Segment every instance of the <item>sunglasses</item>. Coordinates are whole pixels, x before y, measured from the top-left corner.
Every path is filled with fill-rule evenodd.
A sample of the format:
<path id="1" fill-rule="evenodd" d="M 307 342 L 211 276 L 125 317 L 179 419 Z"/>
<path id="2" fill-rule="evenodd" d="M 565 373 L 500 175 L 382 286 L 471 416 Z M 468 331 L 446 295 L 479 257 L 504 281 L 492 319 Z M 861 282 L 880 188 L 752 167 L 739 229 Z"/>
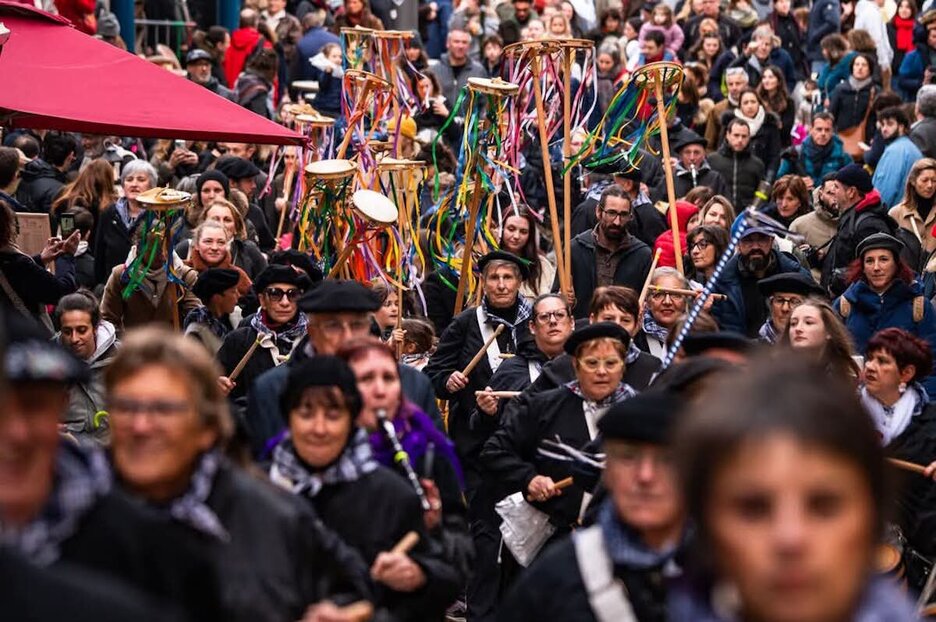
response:
<path id="1" fill-rule="evenodd" d="M 285 290 L 278 288 L 269 288 L 264 291 L 265 295 L 275 302 L 281 301 L 284 296 L 291 302 L 295 301 L 300 297 L 301 293 L 299 289 L 293 289 Z"/>

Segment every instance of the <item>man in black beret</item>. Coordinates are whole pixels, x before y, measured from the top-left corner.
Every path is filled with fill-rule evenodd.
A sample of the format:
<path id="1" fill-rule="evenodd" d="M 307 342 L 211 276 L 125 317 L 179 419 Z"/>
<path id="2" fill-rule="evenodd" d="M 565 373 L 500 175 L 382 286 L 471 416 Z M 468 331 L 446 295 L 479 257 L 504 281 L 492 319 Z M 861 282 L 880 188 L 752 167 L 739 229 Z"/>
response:
<path id="1" fill-rule="evenodd" d="M 811 277 L 799 272 L 775 274 L 758 281 L 758 289 L 767 302 L 769 312 L 769 316 L 759 330 L 758 334 L 761 341 L 770 344 L 776 344 L 786 327 L 793 309 L 802 304 L 809 295 L 824 296 L 824 292 Z"/>
<path id="2" fill-rule="evenodd" d="M 270 265 L 259 274 L 253 285 L 259 301 L 260 308 L 257 313 L 245 319 L 241 326 L 226 335 L 218 352 L 218 360 L 225 372 L 221 380 L 232 400 L 244 399 L 251 385 L 262 373 L 285 362 L 307 331 L 307 318 L 298 309 L 298 300 L 310 284 L 308 277 L 288 266 Z M 248 353 L 251 353 L 237 378 L 232 381 L 231 374 Z"/>
<path id="3" fill-rule="evenodd" d="M 239 190 L 247 196 L 249 202 L 249 206 L 246 217 L 254 226 L 257 231 L 259 246 L 264 252 L 270 252 L 274 247 L 276 242 L 265 215 L 256 202 L 256 192 L 258 185 L 258 178 L 263 176 L 261 170 L 247 158 L 231 155 L 224 155 L 215 162 L 215 169 L 225 174 L 230 181 L 231 188 Z"/>
<path id="4" fill-rule="evenodd" d="M 666 620 L 666 583 L 680 572 L 674 560 L 685 548 L 686 524 L 684 506 L 677 482 L 670 447 L 672 429 L 683 408 L 683 401 L 671 393 L 653 390 L 616 404 L 597 422 L 606 459 L 603 482 L 609 493 L 597 508 L 595 525 L 576 531 L 550 548 L 533 563 L 506 597 L 497 619 L 518 622 L 540 620 Z"/>
<path id="5" fill-rule="evenodd" d="M 711 167 L 706 157 L 706 140 L 694 132 L 686 132 L 683 137 L 675 146 L 674 150 L 678 157 L 678 161 L 674 170 L 675 197 L 683 197 L 692 189 L 699 186 L 709 187 L 715 194 L 728 195 L 728 188 L 722 175 Z"/>
<path id="6" fill-rule="evenodd" d="M 334 355 L 346 343 L 369 335 L 373 314 L 381 304 L 375 293 L 356 281 L 327 279 L 313 286 L 297 302 L 299 314 L 303 319 L 305 329 L 301 339 L 292 350 L 286 364 L 268 370 L 257 378 L 248 391 L 246 422 L 251 447 L 257 457 L 262 456 L 268 441 L 282 430 L 284 421 L 280 412 L 280 397 L 285 388 L 290 370 L 300 362 L 319 355 Z M 441 418 L 430 381 L 423 373 L 411 367 L 400 364 L 400 373 L 403 395 L 432 417 L 441 428 Z M 279 269 L 297 272 L 289 266 L 275 265 Z"/>
<path id="7" fill-rule="evenodd" d="M 192 291 L 197 296 L 204 306 L 195 308 L 186 315 L 183 323 L 184 333 L 201 341 L 213 355 L 217 353 L 225 336 L 234 330 L 229 317 L 236 307 L 239 297 L 237 287 L 241 274 L 234 270 L 219 268 L 210 268 L 200 273 Z"/>

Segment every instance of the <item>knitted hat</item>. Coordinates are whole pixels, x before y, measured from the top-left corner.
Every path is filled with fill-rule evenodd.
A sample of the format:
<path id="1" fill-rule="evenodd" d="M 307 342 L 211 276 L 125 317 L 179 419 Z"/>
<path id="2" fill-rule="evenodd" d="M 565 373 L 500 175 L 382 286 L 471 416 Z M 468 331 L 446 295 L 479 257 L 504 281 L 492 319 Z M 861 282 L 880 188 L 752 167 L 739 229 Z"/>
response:
<path id="1" fill-rule="evenodd" d="M 854 187 L 863 194 L 867 194 L 873 190 L 873 185 L 871 177 L 865 169 L 860 165 L 856 163 L 850 163 L 837 171 L 834 179 L 843 185 Z"/>

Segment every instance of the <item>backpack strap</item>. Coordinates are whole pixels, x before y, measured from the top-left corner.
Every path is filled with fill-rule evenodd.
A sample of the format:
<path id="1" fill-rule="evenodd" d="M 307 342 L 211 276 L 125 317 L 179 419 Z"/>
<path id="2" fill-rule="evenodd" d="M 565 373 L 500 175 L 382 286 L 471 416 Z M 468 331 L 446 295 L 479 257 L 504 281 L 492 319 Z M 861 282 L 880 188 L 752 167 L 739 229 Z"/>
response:
<path id="1" fill-rule="evenodd" d="M 847 320 L 850 314 L 851 310 L 851 304 L 843 295 L 839 300 L 839 313 L 843 320 Z"/>
<path id="2" fill-rule="evenodd" d="M 589 604 L 596 619 L 600 622 L 638 622 L 630 602 L 626 590 L 621 582 L 616 580 L 613 573 L 613 563 L 606 550 L 603 536 L 600 526 L 595 525 L 574 533 L 573 540 L 577 563 L 588 595 Z"/>
<path id="3" fill-rule="evenodd" d="M 916 325 L 923 320 L 925 309 L 925 298 L 923 295 L 914 297 L 912 307 L 912 313 L 913 321 Z"/>

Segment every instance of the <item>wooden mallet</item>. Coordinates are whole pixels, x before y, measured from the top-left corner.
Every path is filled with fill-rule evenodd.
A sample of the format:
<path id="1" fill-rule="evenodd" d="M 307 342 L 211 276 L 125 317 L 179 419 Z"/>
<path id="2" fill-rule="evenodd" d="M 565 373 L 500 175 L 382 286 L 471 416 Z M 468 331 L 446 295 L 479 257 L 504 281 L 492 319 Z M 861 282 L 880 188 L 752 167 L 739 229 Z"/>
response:
<path id="1" fill-rule="evenodd" d="M 492 335 L 488 338 L 482 347 L 471 360 L 461 373 L 467 377 L 479 363 L 489 348 L 505 328 L 503 324 L 499 324 Z"/>

